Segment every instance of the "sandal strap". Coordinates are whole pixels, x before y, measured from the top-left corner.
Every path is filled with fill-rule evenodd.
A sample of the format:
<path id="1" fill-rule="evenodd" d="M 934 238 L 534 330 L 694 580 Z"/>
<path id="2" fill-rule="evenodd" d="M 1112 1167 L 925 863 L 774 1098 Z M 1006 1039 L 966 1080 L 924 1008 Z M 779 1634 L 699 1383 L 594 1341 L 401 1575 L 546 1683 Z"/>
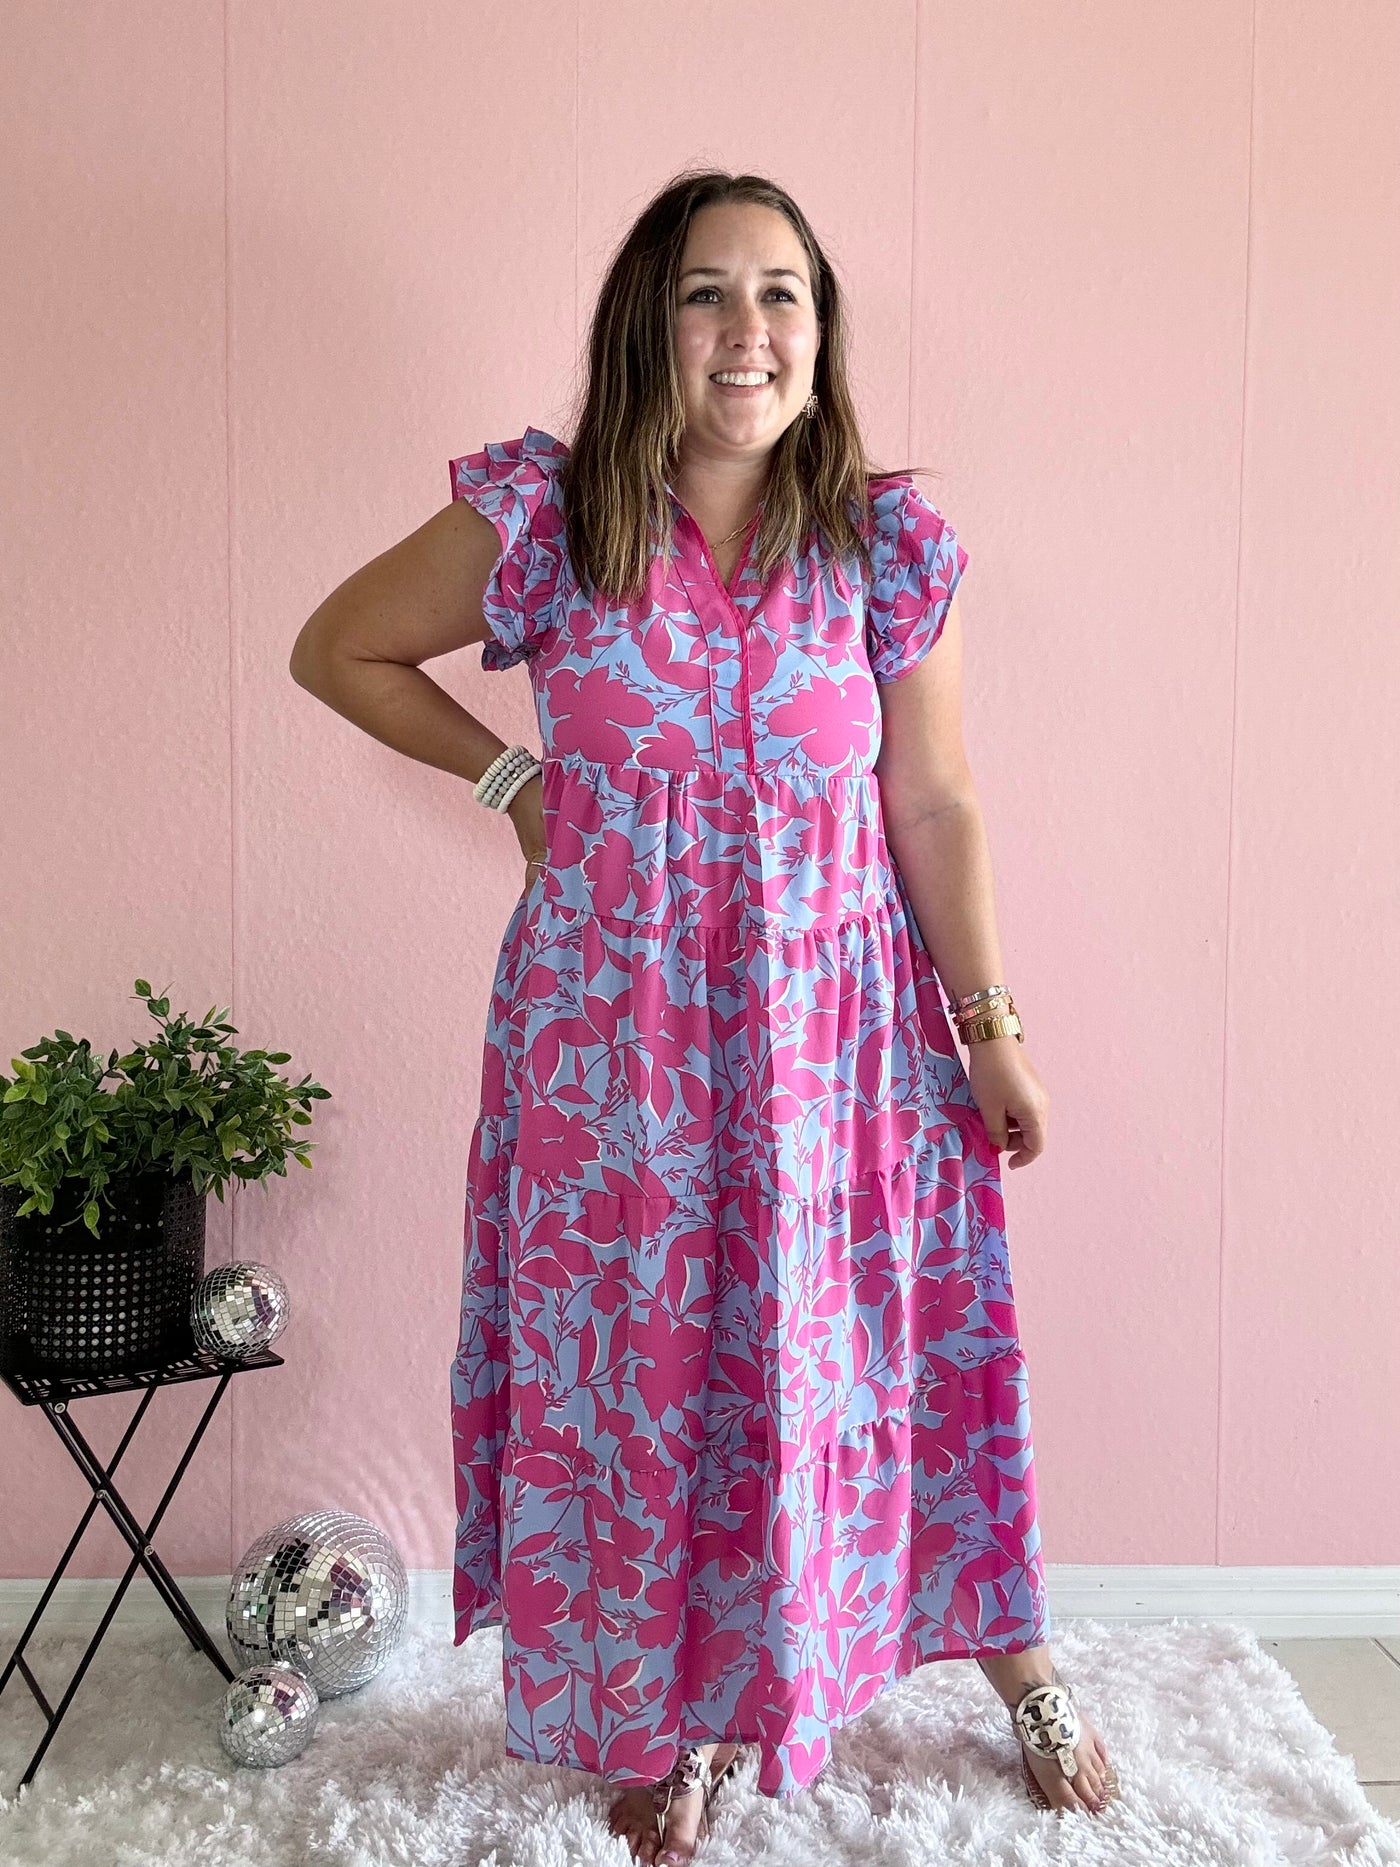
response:
<path id="1" fill-rule="evenodd" d="M 1011 1713 L 1013 1729 L 1023 1745 L 1035 1755 L 1057 1760 L 1064 1775 L 1071 1778 L 1078 1772 L 1075 1752 L 1082 1729 L 1071 1686 L 1062 1682 L 1037 1685 L 1027 1691 Z"/>
<path id="2" fill-rule="evenodd" d="M 653 1785 L 653 1801 L 663 1813 L 668 1810 L 673 1796 L 698 1788 L 708 1795 L 712 1780 L 710 1760 L 697 1746 L 682 1746 L 673 1770 L 667 1776 Z"/>

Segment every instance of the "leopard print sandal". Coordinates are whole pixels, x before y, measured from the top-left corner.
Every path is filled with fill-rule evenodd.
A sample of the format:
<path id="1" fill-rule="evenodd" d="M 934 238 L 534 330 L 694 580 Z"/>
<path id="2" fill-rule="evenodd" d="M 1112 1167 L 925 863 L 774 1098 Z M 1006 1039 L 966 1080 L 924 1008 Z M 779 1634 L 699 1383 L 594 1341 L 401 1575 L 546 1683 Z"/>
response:
<path id="1" fill-rule="evenodd" d="M 1061 1682 L 1034 1686 L 1025 1693 L 1010 1714 L 1013 1732 L 1020 1743 L 1019 1755 L 1022 1778 L 1031 1801 L 1039 1810 L 1050 1811 L 1055 1807 L 1031 1769 L 1027 1753 L 1056 1760 L 1067 1779 L 1079 1772 L 1075 1754 L 1082 1730 L 1072 1685 Z M 1118 1796 L 1118 1776 L 1111 1762 L 1104 1770 L 1104 1795 L 1099 1807 L 1104 1808 Z"/>
<path id="2" fill-rule="evenodd" d="M 695 1839 L 696 1847 L 709 1836 L 711 1811 L 719 1789 L 745 1755 L 744 1746 L 736 1746 L 733 1757 L 716 1774 L 712 1772 L 710 1760 L 695 1746 L 682 1747 L 677 1763 L 670 1774 L 653 1786 L 652 1793 L 657 1823 L 658 1843 L 664 1845 L 667 1819 L 673 1797 L 697 1788 L 703 1792 L 702 1812 Z M 659 1844 L 657 1862 L 667 1863 L 668 1850 Z"/>

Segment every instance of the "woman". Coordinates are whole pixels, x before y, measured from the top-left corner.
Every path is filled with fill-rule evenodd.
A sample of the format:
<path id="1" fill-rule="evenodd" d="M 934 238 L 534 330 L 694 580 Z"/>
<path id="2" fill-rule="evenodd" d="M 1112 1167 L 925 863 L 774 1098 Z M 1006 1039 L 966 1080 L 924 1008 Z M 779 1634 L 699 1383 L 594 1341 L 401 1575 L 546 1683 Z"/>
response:
<path id="1" fill-rule="evenodd" d="M 292 661 L 299 682 L 388 745 L 473 781 L 479 801 L 510 811 L 527 869 L 497 960 L 469 1177 L 460 1343 L 451 1374 L 457 1494 L 456 1637 L 502 1622 L 508 1755 L 583 1768 L 619 1786 L 610 1822 L 641 1861 L 690 1861 L 718 1781 L 753 1747 L 761 1793 L 795 1795 L 830 1755 L 830 1734 L 924 1660 L 974 1656 L 1010 1710 L 1026 1789 L 1042 1808 L 1099 1810 L 1116 1786 L 1104 1745 L 1053 1669 L 1036 1515 L 1027 1390 L 1002 1227 L 998 1153 L 1023 1166 L 1044 1150 L 1047 1102 L 1002 978 L 986 838 L 960 738 L 957 590 L 967 553 L 907 473 L 869 474 L 846 378 L 844 306 L 834 273 L 791 197 L 763 178 L 702 172 L 674 179 L 638 217 L 605 278 L 591 328 L 589 376 L 572 449 L 539 429 L 452 461 L 453 503 L 334 592 L 304 627 Z M 506 745 L 421 673 L 424 659 L 480 641 L 483 668 L 529 666 L 545 758 Z"/>

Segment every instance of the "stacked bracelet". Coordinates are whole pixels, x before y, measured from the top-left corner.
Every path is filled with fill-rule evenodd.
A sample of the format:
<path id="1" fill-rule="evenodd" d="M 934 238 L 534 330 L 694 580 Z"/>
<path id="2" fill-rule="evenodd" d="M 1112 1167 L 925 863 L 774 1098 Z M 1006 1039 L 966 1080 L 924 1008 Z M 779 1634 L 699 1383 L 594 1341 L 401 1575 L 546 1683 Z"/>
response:
<path id="1" fill-rule="evenodd" d="M 492 761 L 474 787 L 474 797 L 488 807 L 504 812 L 521 787 L 543 769 L 541 763 L 524 745 L 508 746 Z"/>
<path id="2" fill-rule="evenodd" d="M 1023 1029 L 1009 990 L 1003 985 L 993 985 L 953 1001 L 949 1008 L 962 1041 L 968 1044 L 1006 1035 L 1015 1035 L 1020 1042 L 1024 1042 Z"/>

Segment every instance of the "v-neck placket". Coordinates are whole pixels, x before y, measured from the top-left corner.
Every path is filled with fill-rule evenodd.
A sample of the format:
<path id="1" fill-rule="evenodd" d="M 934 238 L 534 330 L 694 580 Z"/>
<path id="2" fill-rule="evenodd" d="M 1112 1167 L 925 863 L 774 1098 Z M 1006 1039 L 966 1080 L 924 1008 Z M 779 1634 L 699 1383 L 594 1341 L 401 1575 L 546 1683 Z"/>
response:
<path id="1" fill-rule="evenodd" d="M 716 560 L 701 527 L 668 484 L 667 491 L 678 513 L 689 525 L 699 545 L 716 584 L 722 592 L 741 624 L 746 624 L 753 619 L 739 609 L 735 599 L 735 592 L 748 559 L 755 532 L 762 516 L 762 501 L 745 531 L 742 548 L 732 574 L 732 582 L 726 585 L 719 572 Z"/>
<path id="2" fill-rule="evenodd" d="M 739 691 L 731 709 L 740 727 L 747 770 L 752 774 L 756 765 L 752 712 L 752 672 L 750 662 L 750 633 L 761 612 L 761 595 L 744 607 L 736 594 L 742 582 L 762 512 L 761 505 L 748 526 L 730 585 L 726 585 L 700 525 L 668 486 L 679 523 L 687 527 L 709 579 L 698 578 L 695 558 L 683 550 L 676 554 L 676 564 L 697 616 L 703 621 L 722 618 L 730 627 L 717 633 L 734 635 Z"/>

